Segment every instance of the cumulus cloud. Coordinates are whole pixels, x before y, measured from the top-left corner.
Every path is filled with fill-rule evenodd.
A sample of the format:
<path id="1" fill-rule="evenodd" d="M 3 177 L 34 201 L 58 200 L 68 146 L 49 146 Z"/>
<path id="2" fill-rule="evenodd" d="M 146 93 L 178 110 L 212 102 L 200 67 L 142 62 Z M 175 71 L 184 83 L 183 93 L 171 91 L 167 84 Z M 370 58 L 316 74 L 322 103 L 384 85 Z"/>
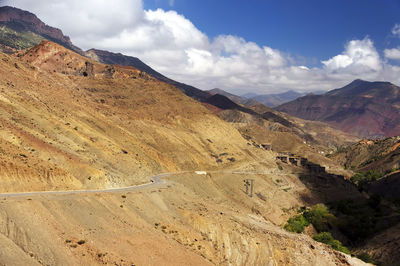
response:
<path id="1" fill-rule="evenodd" d="M 343 53 L 333 57 L 331 59 L 321 62 L 324 66 L 324 70 L 326 70 L 328 75 L 332 77 L 336 76 L 338 78 L 351 78 L 351 76 L 368 79 L 376 79 L 380 76 L 382 68 L 382 63 L 379 55 L 374 46 L 372 41 L 368 38 L 361 40 L 353 40 L 348 42 Z"/>
<path id="2" fill-rule="evenodd" d="M 389 49 L 385 49 L 384 52 L 385 57 L 389 59 L 396 60 L 400 60 L 400 47 L 396 47 L 398 48 Z"/>
<path id="3" fill-rule="evenodd" d="M 356 78 L 362 78 L 371 80 L 382 79 L 400 83 L 400 69 L 383 61 L 369 38 L 351 41 L 346 44 L 342 53 L 321 62 L 321 67 L 308 68 L 302 61 L 298 66 L 291 56 L 282 52 L 275 48 L 245 40 L 239 36 L 221 35 L 211 39 L 194 25 L 191 21 L 174 11 L 156 10 L 144 10 L 142 0 L 71 0 L 67 1 L 63 0 L 7 0 L 6 4 L 13 5 L 32 12 L 49 25 L 61 28 L 72 40 L 75 44 L 84 49 L 97 48 L 138 57 L 158 71 L 171 78 L 205 89 L 217 87 L 236 93 L 251 91 L 259 93 L 268 93 L 291 89 L 301 91 L 326 90 L 342 86 Z M 385 50 L 385 58 L 394 59 L 397 55 L 397 49 Z M 400 26 L 393 27 L 393 34 L 400 33 Z M 175 3 L 171 0 L 170 5 Z"/>

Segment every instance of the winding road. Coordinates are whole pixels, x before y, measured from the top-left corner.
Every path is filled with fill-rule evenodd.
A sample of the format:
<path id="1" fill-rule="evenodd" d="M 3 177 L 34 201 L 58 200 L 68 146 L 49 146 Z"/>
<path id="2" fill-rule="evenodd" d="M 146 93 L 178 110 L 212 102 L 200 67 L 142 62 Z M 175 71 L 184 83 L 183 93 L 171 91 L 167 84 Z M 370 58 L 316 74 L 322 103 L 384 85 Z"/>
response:
<path id="1" fill-rule="evenodd" d="M 0 193 L 0 198 L 9 198 L 30 197 L 50 195 L 69 195 L 82 194 L 103 193 L 124 192 L 137 191 L 154 187 L 169 183 L 165 180 L 163 178 L 173 175 L 187 173 L 192 171 L 185 171 L 183 172 L 178 172 L 164 173 L 156 175 L 150 178 L 151 182 L 139 185 L 124 187 L 115 188 L 101 189 L 78 190 L 50 191 L 24 192 Z M 234 171 L 236 172 L 222 171 L 204 171 L 205 173 L 228 173 L 240 175 L 252 174 L 261 175 L 267 175 L 272 173 L 258 172 L 242 172 Z M 202 174 L 203 171 L 196 171 L 193 173 L 201 172 Z M 285 175 L 283 174 L 274 174 L 277 175 Z"/>
<path id="2" fill-rule="evenodd" d="M 181 172 L 178 173 L 165 173 L 161 174 L 151 177 L 151 182 L 149 183 L 138 185 L 126 187 L 116 188 L 102 189 L 80 190 L 56 191 L 46 191 L 30 192 L 8 193 L 0 193 L 0 198 L 7 198 L 26 197 L 30 197 L 48 195 L 71 195 L 76 194 L 99 193 L 123 192 L 131 191 L 135 191 L 144 189 L 167 183 L 168 182 L 162 178 L 175 174 L 180 174 Z"/>

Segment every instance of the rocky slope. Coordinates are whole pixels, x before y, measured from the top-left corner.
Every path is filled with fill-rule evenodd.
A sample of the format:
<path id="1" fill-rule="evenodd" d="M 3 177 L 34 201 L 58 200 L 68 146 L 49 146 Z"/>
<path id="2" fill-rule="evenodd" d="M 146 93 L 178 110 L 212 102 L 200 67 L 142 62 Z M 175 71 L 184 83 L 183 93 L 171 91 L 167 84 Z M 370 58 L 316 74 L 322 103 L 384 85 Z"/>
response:
<path id="1" fill-rule="evenodd" d="M 281 226 L 298 204 L 308 204 L 313 195 L 289 168 L 278 169 L 275 160 L 276 154 L 250 145 L 232 125 L 220 119 L 201 104 L 186 96 L 179 90 L 135 68 L 101 64 L 90 60 L 54 43 L 45 41 L 35 47 L 11 56 L 0 54 L 0 74 L 3 78 L 0 82 L 0 156 L 1 178 L 0 187 L 2 191 L 19 191 L 98 188 L 130 185 L 148 182 L 151 175 L 162 172 L 189 171 L 193 172 L 172 176 L 167 184 L 133 192 L 72 195 L 24 196 L 14 198 L 0 197 L 0 242 L 5 248 L 0 250 L 0 264 L 10 265 L 75 265 L 79 264 L 94 265 L 108 264 L 125 265 L 137 264 L 236 265 L 260 264 L 299 265 L 364 265 L 360 261 L 317 243 L 307 236 L 284 232 Z M 254 178 L 256 182 L 256 197 L 250 198 L 243 192 L 243 178 Z M 192 174 L 197 169 L 215 170 L 207 175 Z M 267 174 L 230 174 L 234 172 L 263 172 Z"/>
<path id="2" fill-rule="evenodd" d="M 223 95 L 215 94 L 204 102 L 210 106 L 217 107 L 217 109 L 211 108 L 218 116 L 238 127 L 240 131 L 246 139 L 252 139 L 259 143 L 271 143 L 274 151 L 288 151 L 299 154 L 307 157 L 305 151 L 310 151 L 307 155 L 317 154 L 321 152 L 327 153 L 334 150 L 343 145 L 348 145 L 358 140 L 358 138 L 334 129 L 323 123 L 310 121 L 305 121 L 276 111 L 262 104 L 258 104 L 251 107 L 247 107 L 237 104 Z M 323 159 L 321 162 L 327 160 Z"/>
<path id="3" fill-rule="evenodd" d="M 1 187 L 3 191 L 39 190 L 74 187 L 74 188 L 116 186 L 147 182 L 149 174 L 161 172 L 200 168 L 210 168 L 231 163 L 225 159 L 218 163 L 212 155 L 225 153 L 235 158 L 237 162 L 248 159 L 246 142 L 234 128 L 221 120 L 197 102 L 187 97 L 174 87 L 161 82 L 137 69 L 99 64 L 56 44 L 47 41 L 11 57 L 1 54 L 0 75 L 4 77 L 0 82 L 1 96 L 1 124 L 2 172 Z"/>
<path id="4" fill-rule="evenodd" d="M 365 265 L 361 261 L 339 252 L 329 249 L 326 245 L 313 241 L 309 236 L 286 232 L 279 225 L 287 219 L 291 209 L 303 202 L 303 197 L 312 195 L 294 175 L 279 176 L 281 182 L 276 181 L 272 172 L 267 175 L 247 175 L 246 177 L 255 179 L 257 196 L 250 198 L 242 191 L 243 175 L 221 174 L 210 174 L 206 176 L 191 174 L 171 176 L 167 185 L 136 192 L 87 194 L 77 198 L 72 196 L 49 196 L 0 199 L 0 242 L 4 248 L 0 249 L 0 264 L 13 265 L 158 265 L 334 265 Z"/>
<path id="5" fill-rule="evenodd" d="M 284 112 L 304 119 L 322 121 L 346 132 L 363 137 L 379 137 L 400 135 L 400 115 L 398 106 L 400 102 L 400 87 L 388 82 L 369 82 L 360 80 L 356 80 L 345 87 L 331 91 L 323 95 L 308 95 L 277 107 L 276 110 Z"/>
<path id="6" fill-rule="evenodd" d="M 384 174 L 393 170 L 396 170 L 400 168 L 400 137 L 393 137 L 389 138 L 374 140 L 362 140 L 347 147 L 339 149 L 338 151 L 331 155 L 332 159 L 337 161 L 345 167 L 350 168 L 356 171 L 364 171 L 373 170 L 381 174 Z"/>
<path id="7" fill-rule="evenodd" d="M 247 106 L 242 106 L 231 102 L 230 99 L 237 100 L 242 98 L 219 90 L 219 96 L 213 94 L 217 91 L 209 92 L 205 92 L 193 87 L 170 79 L 161 74 L 150 67 L 137 58 L 116 53 L 94 49 L 84 52 L 72 45 L 68 37 L 64 36 L 60 30 L 49 27 L 42 22 L 34 15 L 28 12 L 9 7 L 2 7 L 0 11 L 5 22 L 20 25 L 13 30 L 7 26 L 3 29 L 3 34 L 0 33 L 0 43 L 10 48 L 8 45 L 10 40 L 15 40 L 12 49 L 16 50 L 33 46 L 44 39 L 48 39 L 53 40 L 67 48 L 74 50 L 98 62 L 110 65 L 116 64 L 135 68 L 159 80 L 172 85 L 179 89 L 190 97 L 202 102 L 209 108 L 214 111 L 221 109 L 227 109 L 226 104 L 230 105 L 229 109 L 237 110 L 260 117 L 267 121 L 276 124 L 274 127 L 285 128 L 284 130 L 293 130 L 303 139 L 300 142 L 308 141 L 316 137 L 304 132 L 301 125 L 293 125 L 285 118 L 280 114 L 259 104 L 253 100 L 243 100 L 241 103 Z M 324 139 L 336 139 L 337 141 L 327 143 L 323 141 L 318 142 L 323 145 L 332 146 L 342 145 L 354 139 L 350 137 L 347 141 L 342 138 L 338 138 L 330 134 L 331 138 Z M 69 73 L 76 72 L 69 66 L 67 70 L 59 69 L 59 72 Z M 54 61 L 52 66 L 56 65 Z M 229 122 L 228 116 L 223 116 L 227 118 Z M 88 73 L 80 68 L 83 72 Z M 315 134 L 311 131 L 310 133 Z"/>
<path id="8" fill-rule="evenodd" d="M 161 81 L 165 82 L 174 86 L 178 88 L 188 96 L 197 100 L 202 101 L 210 97 L 210 94 L 192 86 L 178 82 L 167 77 L 158 72 L 150 67 L 144 63 L 139 59 L 135 57 L 129 56 L 124 55 L 120 53 L 114 53 L 102 50 L 92 49 L 85 52 L 86 56 L 92 59 L 105 64 L 114 64 L 134 67 L 156 78 Z"/>
<path id="9" fill-rule="evenodd" d="M 69 37 L 64 35 L 61 30 L 47 25 L 37 18 L 37 16 L 29 12 L 8 6 L 0 7 L 0 29 L 1 43 L 4 51 L 9 51 L 25 49 L 37 44 L 44 39 L 56 42 L 76 52 L 82 52 L 79 48 L 73 45 Z"/>

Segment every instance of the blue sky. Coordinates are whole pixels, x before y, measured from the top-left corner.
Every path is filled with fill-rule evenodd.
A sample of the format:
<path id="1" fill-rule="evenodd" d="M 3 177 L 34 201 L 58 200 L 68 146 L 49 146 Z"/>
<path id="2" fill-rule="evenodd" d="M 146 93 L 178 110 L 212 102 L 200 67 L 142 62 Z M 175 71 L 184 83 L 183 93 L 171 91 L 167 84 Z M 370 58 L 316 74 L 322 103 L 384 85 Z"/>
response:
<path id="1" fill-rule="evenodd" d="M 392 37 L 391 30 L 396 23 L 400 24 L 400 0 L 281 0 L 277 1 L 263 0 L 231 1 L 233 0 L 203 0 L 199 1 L 187 0 L 144 0 L 144 9 L 154 9 L 161 8 L 165 10 L 175 10 L 190 20 L 203 32 L 212 38 L 222 34 L 230 34 L 242 37 L 249 41 L 253 41 L 260 45 L 265 45 L 299 57 L 308 57 L 307 64 L 317 63 L 340 53 L 347 42 L 354 39 L 362 39 L 368 35 L 374 41 L 375 47 L 381 51 L 389 47 L 400 44 L 400 39 Z"/>
<path id="2" fill-rule="evenodd" d="M 204 90 L 219 88 L 238 94 L 253 92 L 261 94 L 283 92 L 289 90 L 304 92 L 327 90 L 342 87 L 356 79 L 388 81 L 400 86 L 400 0 L 249 0 L 245 1 L 232 0 L 71 0 L 3 0 L 3 4 L 12 5 L 32 12 L 47 24 L 60 28 L 78 46 L 84 49 L 96 48 L 137 57 L 158 71 L 171 78 L 197 87 Z"/>

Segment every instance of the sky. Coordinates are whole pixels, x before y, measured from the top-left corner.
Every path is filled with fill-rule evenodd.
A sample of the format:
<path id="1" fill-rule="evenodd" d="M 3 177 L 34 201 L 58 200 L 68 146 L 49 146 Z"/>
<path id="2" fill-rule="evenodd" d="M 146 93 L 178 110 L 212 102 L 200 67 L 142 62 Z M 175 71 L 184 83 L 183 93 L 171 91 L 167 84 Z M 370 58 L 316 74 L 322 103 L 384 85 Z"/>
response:
<path id="1" fill-rule="evenodd" d="M 327 90 L 341 87 L 356 79 L 389 81 L 400 86 L 400 0 L 249 0 L 245 1 L 233 0 L 91 0 L 4 0 L 1 4 L 14 6 L 32 12 L 47 24 L 62 29 L 65 34 L 71 37 L 72 42 L 83 49 L 98 48 L 137 57 L 161 73 L 171 78 L 206 90 L 218 88 L 237 94 L 252 92 L 260 94 L 283 92 L 289 90 L 304 92 Z"/>

